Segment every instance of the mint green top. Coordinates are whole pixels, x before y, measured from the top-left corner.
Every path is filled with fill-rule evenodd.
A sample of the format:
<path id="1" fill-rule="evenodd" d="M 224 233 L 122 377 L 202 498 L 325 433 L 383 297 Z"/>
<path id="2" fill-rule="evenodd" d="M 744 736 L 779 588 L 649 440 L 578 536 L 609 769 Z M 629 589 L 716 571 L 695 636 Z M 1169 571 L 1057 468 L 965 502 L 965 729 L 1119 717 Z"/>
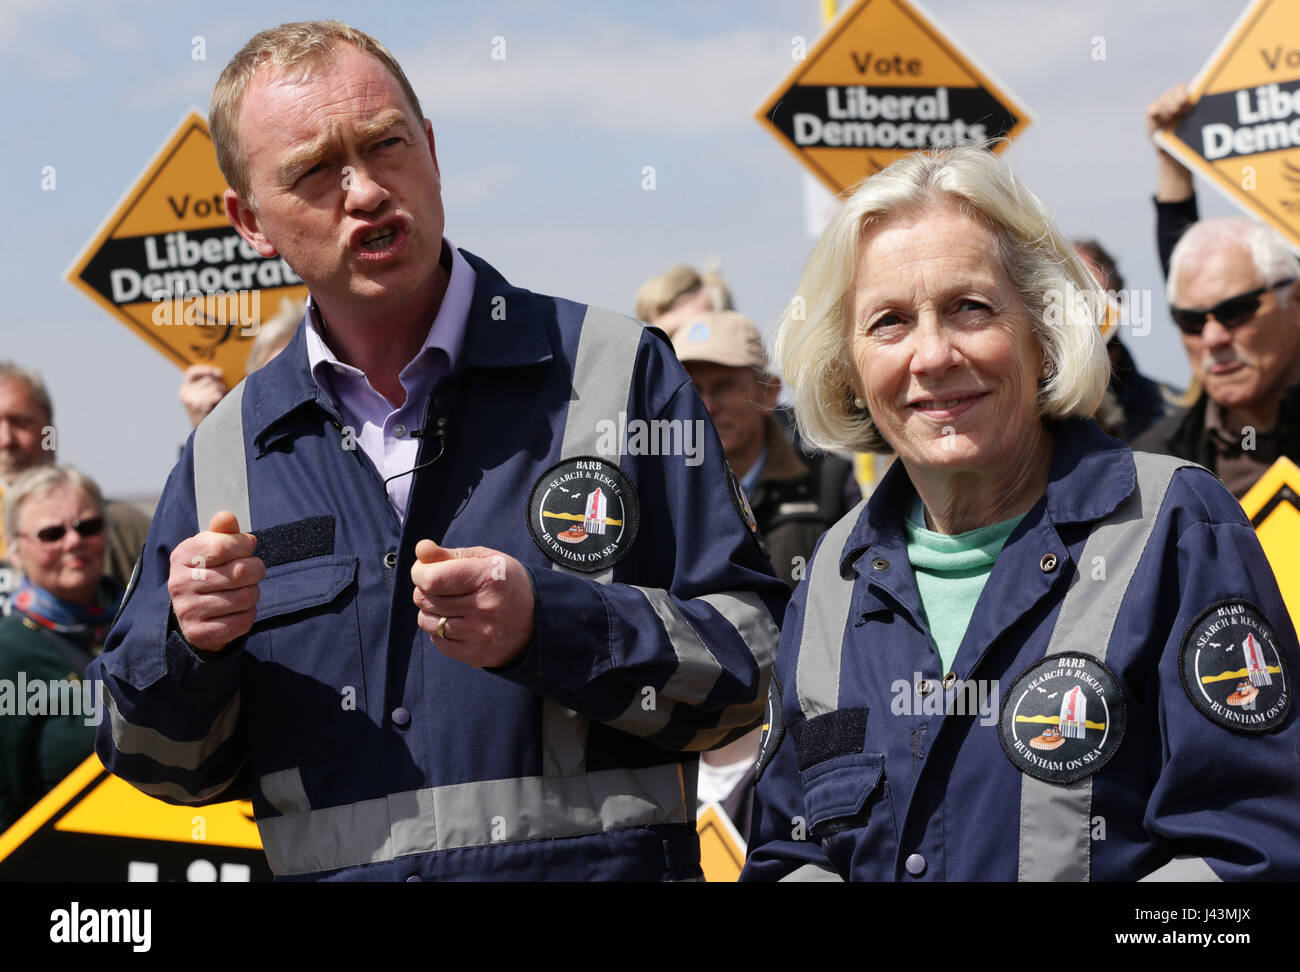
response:
<path id="1" fill-rule="evenodd" d="M 904 523 L 907 553 L 915 575 L 925 621 L 941 662 L 941 673 L 949 672 L 982 590 L 1004 544 L 1025 514 L 994 524 L 956 535 L 936 533 L 925 528 L 924 507 L 918 494 Z"/>

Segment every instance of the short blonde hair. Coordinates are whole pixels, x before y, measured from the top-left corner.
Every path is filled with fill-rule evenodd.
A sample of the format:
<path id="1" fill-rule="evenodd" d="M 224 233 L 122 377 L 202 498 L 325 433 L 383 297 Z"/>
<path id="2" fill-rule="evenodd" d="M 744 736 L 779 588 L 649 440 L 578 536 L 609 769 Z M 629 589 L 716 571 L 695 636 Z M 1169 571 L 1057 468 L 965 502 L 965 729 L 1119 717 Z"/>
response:
<path id="1" fill-rule="evenodd" d="M 703 290 L 708 293 L 715 311 L 726 311 L 734 309 L 731 291 L 716 267 L 707 268 L 702 274 L 686 264 L 678 264 L 651 278 L 641 285 L 634 298 L 635 315 L 637 319 L 653 324 L 680 301 Z"/>
<path id="2" fill-rule="evenodd" d="M 26 500 L 33 496 L 59 487 L 68 486 L 80 489 L 96 506 L 101 516 L 106 518 L 105 505 L 101 491 L 94 481 L 79 471 L 69 466 L 48 465 L 33 468 L 21 473 L 4 493 L 3 514 L 3 526 L 6 543 L 11 548 L 16 544 L 19 534 L 18 524 L 21 509 Z"/>
<path id="3" fill-rule="evenodd" d="M 380 61 L 394 76 L 419 121 L 424 119 L 417 95 L 397 61 L 385 46 L 369 35 L 339 21 L 328 20 L 288 23 L 263 31 L 252 37 L 224 68 L 213 90 L 210 101 L 209 126 L 220 169 L 229 186 L 246 202 L 253 203 L 246 161 L 239 138 L 239 116 L 248 86 L 258 69 L 263 67 L 299 69 L 304 75 L 331 60 L 336 42 L 348 43 Z"/>
<path id="4" fill-rule="evenodd" d="M 775 354 L 787 385 L 793 386 L 796 417 L 802 438 L 821 449 L 884 452 L 889 448 L 868 412 L 855 406 L 854 375 L 849 343 L 853 285 L 865 230 L 895 217 L 916 214 L 953 201 L 973 217 L 986 222 L 996 239 L 1004 272 L 1018 292 L 1049 365 L 1038 391 L 1039 416 L 1057 419 L 1094 414 L 1108 385 L 1110 366 L 1098 325 L 1105 295 L 1040 201 L 1015 177 L 1007 165 L 983 147 L 966 146 L 908 155 L 858 184 L 829 223 L 808 259 L 796 297 L 787 308 L 778 330 Z"/>

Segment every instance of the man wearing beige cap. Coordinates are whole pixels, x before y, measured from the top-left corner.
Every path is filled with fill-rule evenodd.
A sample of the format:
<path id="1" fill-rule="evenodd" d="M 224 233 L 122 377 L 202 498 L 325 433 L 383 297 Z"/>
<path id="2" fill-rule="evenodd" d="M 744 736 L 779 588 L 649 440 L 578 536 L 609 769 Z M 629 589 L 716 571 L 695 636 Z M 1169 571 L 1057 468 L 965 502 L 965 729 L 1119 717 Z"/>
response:
<path id="1" fill-rule="evenodd" d="M 792 586 L 798 583 L 820 535 L 859 500 L 847 460 L 832 456 L 805 457 L 792 445 L 775 414 L 781 383 L 768 369 L 768 360 L 759 331 L 749 319 L 734 311 L 704 312 L 677 329 L 672 344 L 694 383 L 714 423 L 726 455 L 743 488 L 778 575 Z M 701 754 L 699 793 L 701 801 L 717 800 L 747 841 L 753 788 L 752 766 L 757 753 L 757 731 L 721 749 Z"/>
<path id="2" fill-rule="evenodd" d="M 777 573 L 790 585 L 796 585 L 819 536 L 859 500 L 847 460 L 832 456 L 805 457 L 792 445 L 775 413 L 782 383 L 768 371 L 768 360 L 759 331 L 749 319 L 735 311 L 705 312 L 678 330 L 672 344 L 691 377 L 715 425 L 727 457 L 742 484 Z"/>

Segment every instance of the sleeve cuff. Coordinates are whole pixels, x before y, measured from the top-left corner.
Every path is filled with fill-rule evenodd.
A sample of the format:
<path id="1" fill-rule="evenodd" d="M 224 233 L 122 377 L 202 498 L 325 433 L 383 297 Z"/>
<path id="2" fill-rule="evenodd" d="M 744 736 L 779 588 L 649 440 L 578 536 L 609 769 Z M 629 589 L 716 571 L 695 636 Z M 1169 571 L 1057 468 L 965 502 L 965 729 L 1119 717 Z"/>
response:
<path id="1" fill-rule="evenodd" d="M 232 680 L 238 680 L 240 660 L 246 637 L 240 637 L 217 652 L 202 651 L 190 644 L 181 632 L 173 611 L 169 604 L 166 638 L 163 646 L 168 684 L 176 694 L 188 698 L 207 700 L 224 690 Z"/>
<path id="2" fill-rule="evenodd" d="M 1178 214 L 1185 215 L 1191 223 L 1198 220 L 1198 213 L 1197 198 L 1194 193 L 1183 200 L 1167 200 L 1163 201 L 1154 196 L 1152 198 L 1157 210 L 1163 210 L 1171 214 Z"/>
<path id="3" fill-rule="evenodd" d="M 535 629 L 533 639 L 519 659 L 491 671 L 524 687 L 540 692 L 554 687 L 573 693 L 614 667 L 613 636 L 607 606 L 598 584 L 565 572 L 526 566 L 534 594 Z"/>

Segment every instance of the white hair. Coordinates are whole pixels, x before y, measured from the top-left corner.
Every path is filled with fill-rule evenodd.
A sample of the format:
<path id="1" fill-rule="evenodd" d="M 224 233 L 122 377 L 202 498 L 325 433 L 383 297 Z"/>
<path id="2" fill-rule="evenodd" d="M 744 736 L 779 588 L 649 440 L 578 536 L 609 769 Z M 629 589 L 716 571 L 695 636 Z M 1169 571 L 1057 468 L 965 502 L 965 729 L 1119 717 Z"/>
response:
<path id="1" fill-rule="evenodd" d="M 1300 277 L 1300 262 L 1279 235 L 1263 225 L 1242 217 L 1229 217 L 1201 221 L 1191 226 L 1179 240 L 1171 255 L 1166 294 L 1170 307 L 1178 307 L 1176 282 L 1187 265 L 1195 266 L 1213 252 L 1234 244 L 1244 249 L 1250 256 L 1262 285 L 1269 286 L 1290 278 Z M 1285 307 L 1289 298 L 1289 293 L 1279 291 L 1279 300 Z"/>
<path id="2" fill-rule="evenodd" d="M 849 350 L 852 291 L 864 230 L 898 216 L 915 214 L 952 202 L 988 226 L 996 240 L 1002 268 L 1017 291 L 1047 362 L 1047 373 L 1039 384 L 1038 403 L 1040 418 L 1090 417 L 1099 405 L 1108 384 L 1110 368 L 1099 326 L 1105 303 L 1099 286 L 1042 204 L 995 155 L 983 148 L 966 146 L 908 155 L 860 183 L 829 223 L 809 257 L 795 298 L 782 316 L 774 350 L 786 382 L 794 388 L 796 418 L 803 438 L 825 450 L 885 451 L 889 448 L 866 410 L 854 406 L 853 367 Z M 1086 299 L 1064 299 L 1072 293 Z"/>

